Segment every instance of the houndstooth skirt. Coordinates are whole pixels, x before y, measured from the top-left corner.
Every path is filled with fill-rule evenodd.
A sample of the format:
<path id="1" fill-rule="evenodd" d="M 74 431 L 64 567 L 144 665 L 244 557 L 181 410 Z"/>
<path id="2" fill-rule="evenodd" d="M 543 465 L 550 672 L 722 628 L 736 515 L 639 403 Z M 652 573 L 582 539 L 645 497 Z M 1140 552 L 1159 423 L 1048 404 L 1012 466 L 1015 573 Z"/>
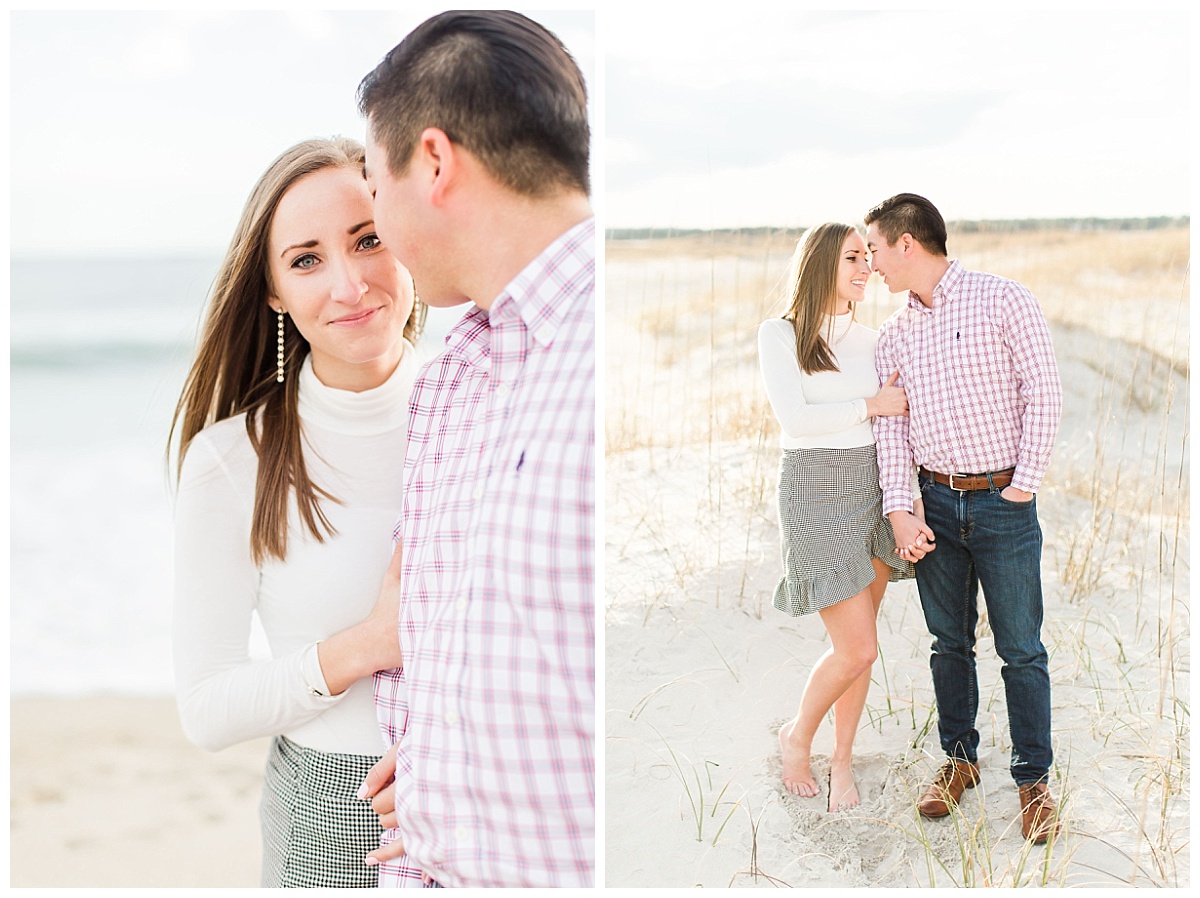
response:
<path id="1" fill-rule="evenodd" d="M 363 864 L 367 854 L 379 846 L 382 830 L 369 802 L 355 796 L 377 757 L 322 752 L 299 745 L 282 736 L 274 738 L 266 766 L 265 784 L 260 809 L 263 839 L 262 887 L 377 887 L 377 869 Z"/>
<path id="2" fill-rule="evenodd" d="M 782 552 L 785 573 L 776 587 L 773 603 L 776 608 L 794 616 L 817 612 L 859 593 L 874 581 L 876 575 L 871 558 L 879 558 L 891 568 L 889 581 L 915 577 L 912 564 L 894 555 L 895 543 L 890 523 L 882 514 L 882 500 L 874 445 L 844 449 L 807 449 L 785 450 L 780 464 L 779 503 Z"/>

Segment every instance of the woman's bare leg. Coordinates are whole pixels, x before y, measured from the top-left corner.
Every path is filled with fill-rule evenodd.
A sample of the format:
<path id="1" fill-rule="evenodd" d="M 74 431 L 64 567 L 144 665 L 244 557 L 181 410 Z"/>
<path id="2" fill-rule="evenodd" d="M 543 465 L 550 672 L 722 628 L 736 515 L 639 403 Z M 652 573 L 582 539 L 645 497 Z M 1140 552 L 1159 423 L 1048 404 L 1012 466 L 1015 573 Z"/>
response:
<path id="1" fill-rule="evenodd" d="M 833 705 L 835 734 L 834 750 L 831 759 L 831 776 L 829 810 L 834 811 L 858 806 L 860 801 L 852 771 L 853 745 L 871 682 L 871 666 L 868 666 Z M 874 621 L 877 616 L 888 581 L 890 570 L 885 563 L 877 559 L 873 559 L 877 577 L 868 588 L 873 608 L 871 631 L 872 639 L 877 639 Z"/>
<path id="2" fill-rule="evenodd" d="M 797 715 L 781 728 L 779 736 L 782 751 L 784 784 L 790 793 L 803 797 L 813 797 L 819 792 L 811 772 L 810 760 L 812 740 L 821 721 L 846 690 L 866 673 L 869 681 L 869 672 L 876 655 L 875 620 L 877 605 L 871 586 L 856 595 L 819 612 L 830 638 L 831 646 L 815 664 L 806 683 Z"/>

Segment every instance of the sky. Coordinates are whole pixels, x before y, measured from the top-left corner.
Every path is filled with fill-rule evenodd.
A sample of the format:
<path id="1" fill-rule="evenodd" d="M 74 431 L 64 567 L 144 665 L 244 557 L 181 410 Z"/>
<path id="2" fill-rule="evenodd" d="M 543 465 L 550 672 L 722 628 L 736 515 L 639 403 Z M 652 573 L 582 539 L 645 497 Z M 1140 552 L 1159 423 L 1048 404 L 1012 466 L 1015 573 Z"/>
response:
<path id="1" fill-rule="evenodd" d="M 222 255 L 253 183 L 279 153 L 301 139 L 339 134 L 363 140 L 366 129 L 354 103 L 357 84 L 408 31 L 441 8 L 427 7 L 401 11 L 117 12 L 12 12 L 10 18 L 10 251 L 13 256 Z M 582 11 L 531 11 L 526 13 L 555 32 L 576 58 L 593 94 L 596 68 L 595 14 Z"/>
<path id="2" fill-rule="evenodd" d="M 605 17 L 604 28 L 606 127 L 606 227 L 679 227 L 803 226 L 827 219 L 858 220 L 870 206 L 898 192 L 916 192 L 931 198 L 947 219 L 1176 216 L 1189 213 L 1190 23 L 1187 12 L 1173 11 L 828 11 L 749 11 L 730 16 L 666 14 L 652 7 Z"/>
<path id="3" fill-rule="evenodd" d="M 872 205 L 897 192 L 914 191 L 933 199 L 947 219 L 1184 215 L 1190 212 L 1190 20 L 1180 11 L 881 11 L 785 11 L 744 7 L 696 7 L 683 16 L 676 7 L 639 4 L 630 11 L 533 11 L 572 51 L 588 79 L 593 120 L 593 203 L 606 227 L 688 228 L 807 225 L 825 219 L 857 219 Z M 221 254 L 253 182 L 280 151 L 304 137 L 365 134 L 353 97 L 359 81 L 406 32 L 439 8 L 398 11 L 316 12 L 13 12 L 10 19 L 10 251 L 14 256 Z"/>

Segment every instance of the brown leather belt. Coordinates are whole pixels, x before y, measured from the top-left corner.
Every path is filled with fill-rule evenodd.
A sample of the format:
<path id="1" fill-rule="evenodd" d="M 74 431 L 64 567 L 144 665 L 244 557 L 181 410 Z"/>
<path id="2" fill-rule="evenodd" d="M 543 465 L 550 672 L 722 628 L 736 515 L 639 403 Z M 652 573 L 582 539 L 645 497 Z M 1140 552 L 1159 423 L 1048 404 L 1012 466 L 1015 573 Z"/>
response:
<path id="1" fill-rule="evenodd" d="M 1015 469 L 1011 468 L 1005 470 L 981 474 L 943 474 L 920 467 L 920 474 L 958 491 L 971 491 L 1005 487 L 1011 483 Z"/>

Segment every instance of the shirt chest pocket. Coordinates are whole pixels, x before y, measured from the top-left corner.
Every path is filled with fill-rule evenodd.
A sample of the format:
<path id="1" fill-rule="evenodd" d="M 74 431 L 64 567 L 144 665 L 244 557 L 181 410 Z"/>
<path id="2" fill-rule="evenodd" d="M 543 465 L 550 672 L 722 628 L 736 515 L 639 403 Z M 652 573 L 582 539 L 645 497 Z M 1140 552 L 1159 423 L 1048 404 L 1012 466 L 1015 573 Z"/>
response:
<path id="1" fill-rule="evenodd" d="M 941 336 L 943 354 L 959 386 L 969 391 L 984 389 L 995 382 L 1008 376 L 1011 370 L 1011 361 L 999 330 L 986 320 L 953 323 Z"/>

